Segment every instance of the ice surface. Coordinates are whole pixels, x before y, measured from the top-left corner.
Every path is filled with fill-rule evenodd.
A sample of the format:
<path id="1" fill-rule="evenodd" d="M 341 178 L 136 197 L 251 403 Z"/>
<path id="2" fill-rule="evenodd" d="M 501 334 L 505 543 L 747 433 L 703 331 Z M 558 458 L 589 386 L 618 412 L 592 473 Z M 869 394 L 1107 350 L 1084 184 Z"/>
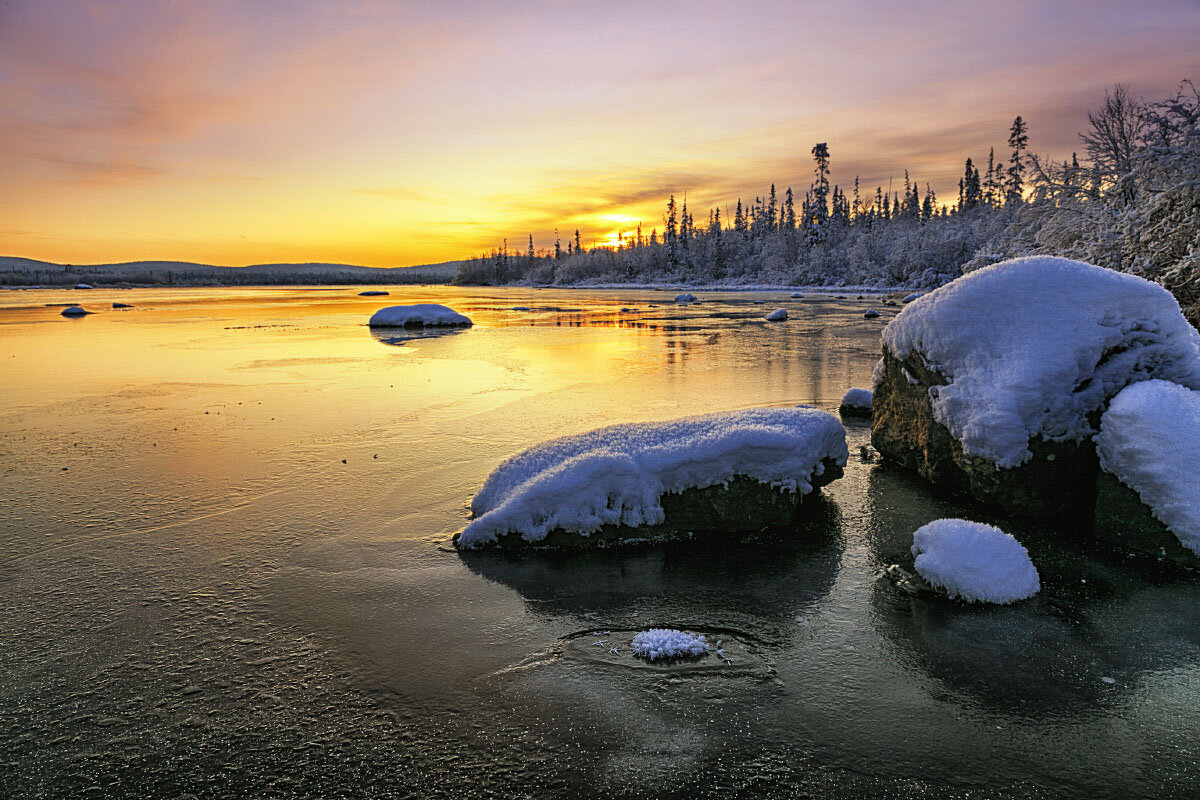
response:
<path id="1" fill-rule="evenodd" d="M 873 401 L 873 391 L 860 388 L 851 388 L 846 392 L 841 401 L 841 405 L 853 408 L 871 409 Z"/>
<path id="2" fill-rule="evenodd" d="M 387 307 L 379 310 L 370 318 L 369 327 L 412 327 L 469 326 L 473 323 L 469 318 L 452 310 L 444 305 L 436 304 L 417 304 Z"/>
<path id="3" fill-rule="evenodd" d="M 1100 431 L 1095 438 L 1101 466 L 1135 491 L 1156 517 L 1191 551 L 1200 554 L 1200 393 L 1163 380 L 1150 380 L 1129 386 L 1116 395 L 1101 421 Z"/>
<path id="4" fill-rule="evenodd" d="M 766 321 L 784 321 L 788 320 L 788 314 L 787 310 L 783 308 L 778 308 L 765 316 Z"/>
<path id="5" fill-rule="evenodd" d="M 961 519 L 939 519 L 924 525 L 915 532 L 912 549 L 916 571 L 933 586 L 944 588 L 950 597 L 968 601 L 1007 604 L 1033 596 L 1040 590 L 1039 576 L 1025 548 L 1014 537 L 993 526 Z"/>
<path id="6" fill-rule="evenodd" d="M 833 414 L 810 408 L 762 408 L 684 418 L 666 422 L 616 425 L 540 444 L 503 462 L 489 477 L 472 502 L 473 520 L 459 536 L 458 546 L 470 548 L 495 541 L 501 535 L 516 531 L 528 542 L 540 541 L 555 528 L 588 535 L 606 524 L 633 526 L 662 523 L 665 515 L 659 501 L 663 494 L 726 483 L 738 474 L 804 495 L 812 490 L 811 479 L 823 472 L 822 458 L 844 465 L 848 455 L 844 428 Z"/>
<path id="7" fill-rule="evenodd" d="M 650 660 L 683 657 L 694 657 L 706 654 L 710 651 L 704 635 L 696 635 L 673 629 L 651 629 L 639 633 L 633 638 L 632 647 L 635 654 Z"/>
<path id="8" fill-rule="evenodd" d="M 1157 376 L 1194 388 L 1200 388 L 1200 334 L 1183 318 L 1176 301 L 1165 289 L 1141 278 L 1062 258 L 1039 256 L 1010 260 L 975 271 L 913 301 L 883 330 L 884 344 L 900 360 L 917 351 L 949 384 L 930 388 L 933 414 L 962 444 L 966 452 L 989 459 L 1001 467 L 1015 467 L 1031 458 L 1027 442 L 1038 435 L 1052 441 L 1080 440 L 1094 433 L 1086 417 L 1127 384 Z"/>

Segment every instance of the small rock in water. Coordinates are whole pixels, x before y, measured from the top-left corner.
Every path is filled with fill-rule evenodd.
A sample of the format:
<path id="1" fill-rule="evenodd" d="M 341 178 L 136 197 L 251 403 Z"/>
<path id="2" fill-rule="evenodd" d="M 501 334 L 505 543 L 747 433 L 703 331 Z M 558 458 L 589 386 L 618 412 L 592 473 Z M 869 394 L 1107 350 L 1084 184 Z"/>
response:
<path id="1" fill-rule="evenodd" d="M 347 464 L 347 459 L 343 459 L 342 458 L 341 463 L 346 464 Z"/>

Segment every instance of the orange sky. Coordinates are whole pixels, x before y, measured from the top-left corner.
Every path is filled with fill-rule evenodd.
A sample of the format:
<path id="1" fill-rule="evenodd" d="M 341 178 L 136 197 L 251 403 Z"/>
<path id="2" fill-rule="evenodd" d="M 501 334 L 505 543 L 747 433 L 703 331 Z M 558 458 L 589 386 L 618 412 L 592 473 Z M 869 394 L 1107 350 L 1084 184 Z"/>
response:
<path id="1" fill-rule="evenodd" d="M 951 201 L 965 156 L 985 160 L 989 144 L 1001 151 L 1014 115 L 1028 120 L 1033 150 L 1068 157 L 1089 107 L 1117 80 L 1150 97 L 1164 96 L 1184 77 L 1200 78 L 1200 6 L 1194 2 L 938 3 L 666 3 L 484 2 L 432 3 L 209 0 L 204 2 L 0 1 L 0 253 L 78 264 L 153 258 L 228 264 L 285 261 L 330 261 L 386 266 L 453 260 L 532 233 L 539 247 L 551 246 L 554 227 L 581 229 L 585 243 L 607 238 L 619 227 L 659 226 L 667 193 L 687 194 L 695 216 L 766 192 L 771 181 L 803 191 L 812 179 L 809 152 L 816 141 L 829 141 L 836 182 L 902 183 L 904 169 Z"/>

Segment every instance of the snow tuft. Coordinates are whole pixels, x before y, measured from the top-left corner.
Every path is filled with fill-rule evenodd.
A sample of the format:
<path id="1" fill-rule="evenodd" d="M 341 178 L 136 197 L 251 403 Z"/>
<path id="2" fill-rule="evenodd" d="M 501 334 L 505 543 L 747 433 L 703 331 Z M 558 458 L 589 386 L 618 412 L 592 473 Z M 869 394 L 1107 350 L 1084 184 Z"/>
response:
<path id="1" fill-rule="evenodd" d="M 789 319 L 787 310 L 782 307 L 771 312 L 765 316 L 765 320 L 770 321 L 786 321 Z"/>
<path id="2" fill-rule="evenodd" d="M 1192 552 L 1200 554 L 1200 490 L 1196 487 L 1200 470 L 1200 393 L 1163 380 L 1151 380 L 1129 386 L 1116 395 L 1101 421 L 1101 430 L 1095 438 L 1101 466 L 1135 491 L 1158 519 Z"/>
<path id="3" fill-rule="evenodd" d="M 684 657 L 696 657 L 707 654 L 710 649 L 704 635 L 696 635 L 673 629 L 652 629 L 638 633 L 633 639 L 632 648 L 635 655 L 651 660 Z"/>
<path id="4" fill-rule="evenodd" d="M 993 526 L 959 519 L 939 519 L 923 526 L 915 532 L 913 550 L 916 571 L 933 586 L 945 589 L 949 597 L 968 601 L 1007 604 L 1033 596 L 1040 590 L 1039 576 L 1025 548 L 1014 537 Z"/>
<path id="5" fill-rule="evenodd" d="M 844 395 L 841 402 L 841 406 L 860 409 L 871 409 L 873 402 L 873 391 L 860 388 L 851 388 Z"/>
<path id="6" fill-rule="evenodd" d="M 1002 467 L 1016 467 L 1031 458 L 1028 441 L 1039 436 L 1051 441 L 1079 441 L 1094 433 L 1086 417 L 1127 384 L 1158 376 L 1194 388 L 1200 388 L 1200 335 L 1184 318 L 1175 299 L 1163 288 L 1142 278 L 1062 258 L 1040 256 L 1015 259 L 979 269 L 925 295 L 907 307 L 883 330 L 887 350 L 900 361 L 916 352 L 949 383 L 930 392 L 934 418 L 947 427 L 966 452 L 985 458 Z"/>
<path id="7" fill-rule="evenodd" d="M 473 520 L 456 539 L 459 547 L 471 548 L 494 542 L 501 535 L 516 532 L 529 542 L 540 541 L 555 529 L 587 535 L 606 525 L 636 526 L 659 524 L 665 519 L 660 500 L 664 493 L 724 484 L 739 475 L 804 495 L 812 491 L 812 479 L 823 472 L 823 458 L 844 466 L 848 456 L 844 428 L 833 414 L 809 408 L 762 408 L 692 417 L 665 422 L 616 425 L 543 443 L 508 459 L 491 474 L 472 502 Z"/>
<path id="8" fill-rule="evenodd" d="M 381 309 L 372 316 L 368 324 L 372 327 L 414 327 L 471 326 L 472 322 L 469 318 L 452 310 L 444 305 L 434 304 L 416 304 L 412 305 L 392 306 Z"/>

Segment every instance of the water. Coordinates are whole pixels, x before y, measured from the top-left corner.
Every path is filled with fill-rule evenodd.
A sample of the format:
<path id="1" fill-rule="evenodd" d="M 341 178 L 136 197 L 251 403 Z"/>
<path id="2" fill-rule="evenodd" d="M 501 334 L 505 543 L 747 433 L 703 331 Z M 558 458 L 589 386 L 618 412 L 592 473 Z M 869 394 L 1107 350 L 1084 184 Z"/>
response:
<path id="1" fill-rule="evenodd" d="M 606 424 L 801 401 L 832 409 L 848 386 L 868 386 L 883 322 L 860 316 L 879 299 L 787 298 L 786 294 L 709 295 L 701 306 L 674 307 L 671 293 L 398 288 L 387 298 L 358 298 L 354 290 L 236 289 L 33 291 L 0 294 L 0 796 L 9 797 L 801 797 L 1191 797 L 1200 792 L 1200 587 L 1195 578 L 1095 549 L 1065 532 L 998 517 L 858 454 L 869 429 L 848 421 L 851 463 L 797 531 L 722 545 L 668 545 L 568 555 L 458 555 L 441 544 L 467 521 L 467 502 L 497 462 L 529 444 Z M 996 522 L 1025 541 L 1042 573 L 1042 594 L 1013 608 L 979 608 L 907 597 L 875 576 L 882 565 L 906 562 L 913 529 L 942 515 Z M 726 643 L 733 665 L 649 667 L 626 653 L 636 630 L 662 625 L 702 630 Z M 445 302 L 476 320 L 471 330 L 423 339 L 375 335 L 362 324 L 375 308 L 398 302 Z M 45 304 L 73 301 L 104 312 L 70 321 Z M 789 308 L 789 323 L 761 322 L 773 307 Z M 625 654 L 590 644 L 611 639 Z"/>

